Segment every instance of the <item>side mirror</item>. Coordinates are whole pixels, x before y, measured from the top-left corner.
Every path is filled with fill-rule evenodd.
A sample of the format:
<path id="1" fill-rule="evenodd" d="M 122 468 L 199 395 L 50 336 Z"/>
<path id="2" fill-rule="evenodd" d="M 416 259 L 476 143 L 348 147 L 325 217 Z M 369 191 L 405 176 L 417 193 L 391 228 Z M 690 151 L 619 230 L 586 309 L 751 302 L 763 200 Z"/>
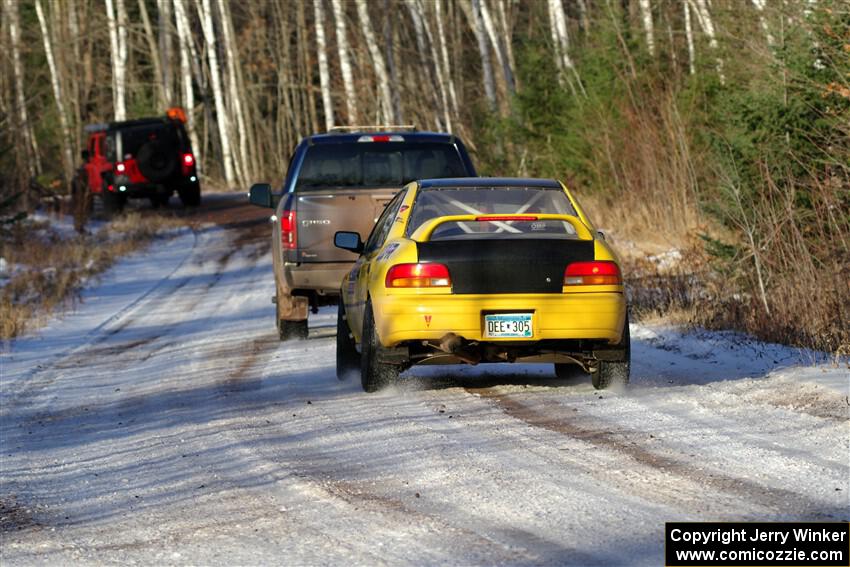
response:
<path id="1" fill-rule="evenodd" d="M 334 243 L 336 247 L 350 251 L 358 254 L 363 251 L 364 245 L 358 232 L 339 231 L 335 233 L 334 239 Z"/>
<path id="2" fill-rule="evenodd" d="M 81 157 L 84 162 L 88 162 L 89 160 L 90 155 L 88 150 L 82 150 L 81 153 Z"/>
<path id="3" fill-rule="evenodd" d="M 271 186 L 267 183 L 257 183 L 250 188 L 249 197 L 250 203 L 257 206 L 268 208 L 274 208 L 275 204 L 273 198 Z"/>

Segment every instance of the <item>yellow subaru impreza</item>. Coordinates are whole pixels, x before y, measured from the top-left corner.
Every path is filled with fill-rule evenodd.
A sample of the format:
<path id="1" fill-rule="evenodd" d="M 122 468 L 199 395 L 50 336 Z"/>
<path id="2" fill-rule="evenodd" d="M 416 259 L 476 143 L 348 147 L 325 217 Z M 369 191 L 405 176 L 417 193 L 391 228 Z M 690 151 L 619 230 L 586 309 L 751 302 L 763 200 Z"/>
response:
<path id="1" fill-rule="evenodd" d="M 358 253 L 360 257 L 341 283 L 337 339 L 337 375 L 341 380 L 359 371 L 364 390 L 371 393 L 396 381 L 401 371 L 413 365 L 513 362 L 554 364 L 555 374 L 562 378 L 570 374 L 570 365 L 578 365 L 590 374 L 594 388 L 603 389 L 614 383 L 629 382 L 630 350 L 627 307 L 620 268 L 614 251 L 594 227 L 570 191 L 559 181 L 544 179 L 490 178 L 417 180 L 408 184 L 389 202 L 364 244 L 358 232 L 336 232 L 335 246 Z"/>

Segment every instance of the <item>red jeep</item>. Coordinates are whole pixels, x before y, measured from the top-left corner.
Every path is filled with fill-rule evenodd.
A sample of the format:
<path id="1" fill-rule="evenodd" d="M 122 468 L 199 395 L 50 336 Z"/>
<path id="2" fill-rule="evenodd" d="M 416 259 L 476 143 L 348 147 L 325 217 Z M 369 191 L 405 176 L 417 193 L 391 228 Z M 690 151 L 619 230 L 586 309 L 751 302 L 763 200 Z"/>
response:
<path id="1" fill-rule="evenodd" d="M 82 152 L 83 174 L 88 191 L 94 195 L 99 195 L 107 212 L 116 212 L 122 210 L 128 198 L 148 198 L 154 207 L 167 204 L 176 189 L 183 206 L 198 206 L 200 202 L 200 187 L 194 154 L 184 127 L 185 117 L 181 109 L 171 109 L 165 117 L 149 118 L 105 124 L 89 125 L 85 129 L 88 134 L 87 149 Z"/>

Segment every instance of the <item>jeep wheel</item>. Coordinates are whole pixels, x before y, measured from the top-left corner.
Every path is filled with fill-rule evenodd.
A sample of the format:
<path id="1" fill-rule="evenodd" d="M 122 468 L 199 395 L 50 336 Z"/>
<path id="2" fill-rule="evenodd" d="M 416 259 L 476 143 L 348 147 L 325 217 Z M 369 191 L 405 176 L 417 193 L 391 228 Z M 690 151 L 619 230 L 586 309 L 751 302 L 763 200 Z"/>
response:
<path id="1" fill-rule="evenodd" d="M 359 358 L 354 339 L 348 324 L 343 301 L 340 295 L 338 310 L 337 328 L 336 349 L 336 375 L 339 380 L 345 380 L 349 378 L 357 372 L 359 365 Z"/>
<path id="2" fill-rule="evenodd" d="M 192 185 L 187 185 L 177 191 L 183 207 L 196 207 L 200 205 L 201 199 L 200 186 L 197 184 L 190 184 Z"/>
<path id="3" fill-rule="evenodd" d="M 361 381 L 364 391 L 371 393 L 391 385 L 397 381 L 400 371 L 400 367 L 380 362 L 377 357 L 380 344 L 375 326 L 374 318 L 371 300 L 367 300 L 364 316 L 361 346 Z"/>
<path id="4" fill-rule="evenodd" d="M 101 198 L 103 205 L 104 211 L 108 214 L 120 213 L 123 210 L 126 203 L 126 198 L 124 195 L 104 189 L 104 190 L 101 194 Z"/>
<path id="5" fill-rule="evenodd" d="M 625 386 L 629 383 L 630 371 L 630 338 L 628 316 L 625 322 L 625 327 L 621 343 L 625 348 L 624 361 L 598 361 L 595 371 L 591 373 L 591 381 L 594 388 L 598 390 L 605 389 L 613 385 Z"/>

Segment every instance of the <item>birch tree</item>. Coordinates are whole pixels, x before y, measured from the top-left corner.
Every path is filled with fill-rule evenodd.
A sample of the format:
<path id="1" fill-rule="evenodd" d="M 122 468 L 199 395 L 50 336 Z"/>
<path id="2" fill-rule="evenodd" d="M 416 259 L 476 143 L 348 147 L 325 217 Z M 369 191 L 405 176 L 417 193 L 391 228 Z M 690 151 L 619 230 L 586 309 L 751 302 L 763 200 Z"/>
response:
<path id="1" fill-rule="evenodd" d="M 651 56 L 655 57 L 655 49 L 654 28 L 652 14 L 651 0 L 639 0 L 639 6 L 641 15 L 641 19 L 647 44 L 647 48 Z"/>
<path id="2" fill-rule="evenodd" d="M 231 145 L 230 129 L 227 110 L 225 105 L 216 46 L 216 38 L 211 9 L 210 0 L 196 0 L 196 5 L 200 17 L 202 30 L 207 48 L 207 56 L 211 85 L 212 85 L 216 116 L 216 121 L 218 126 L 225 180 L 228 187 L 233 187 L 236 181 L 235 179 Z"/>
<path id="3" fill-rule="evenodd" d="M 569 53 L 569 40 L 566 23 L 566 18 L 561 0 L 548 0 L 548 4 L 551 36 L 554 47 L 556 65 L 559 71 L 559 80 L 562 85 L 566 84 L 574 95 L 578 93 L 570 75 L 574 78 L 579 90 L 584 93 L 582 84 Z"/>
<path id="4" fill-rule="evenodd" d="M 513 68 L 510 66 L 503 39 L 502 34 L 498 34 L 487 4 L 487 0 L 475 0 L 478 4 L 482 23 L 492 46 L 498 63 L 502 71 L 507 92 L 511 95 L 515 93 Z"/>
<path id="5" fill-rule="evenodd" d="M 359 119 L 359 114 L 350 58 L 350 50 L 348 42 L 346 26 L 346 16 L 342 0 L 331 0 L 334 17 L 337 44 L 337 48 L 345 95 L 345 99 L 347 114 L 347 121 L 349 125 L 354 125 L 358 123 Z"/>
<path id="6" fill-rule="evenodd" d="M 249 142 L 252 132 L 251 123 L 246 116 L 248 99 L 242 76 L 237 47 L 234 38 L 234 32 L 228 2 L 224 0 L 218 0 L 217 4 L 219 8 L 223 43 L 226 58 L 229 99 L 231 106 L 231 115 L 235 120 L 239 143 L 236 161 L 239 179 L 243 186 L 248 185 L 254 176 L 251 160 L 251 156 L 257 153 L 249 151 Z"/>
<path id="7" fill-rule="evenodd" d="M 320 85 L 325 123 L 325 130 L 329 132 L 334 125 L 333 104 L 331 94 L 330 78 L 325 37 L 324 10 L 321 0 L 314 0 L 314 22 L 316 34 L 317 51 L 319 67 Z"/>
<path id="8" fill-rule="evenodd" d="M 768 45 L 772 47 L 775 43 L 774 38 L 770 31 L 764 12 L 767 4 L 767 0 L 752 0 L 752 4 L 756 9 L 760 25 L 764 31 Z"/>
<path id="9" fill-rule="evenodd" d="M 178 46 L 180 61 L 180 71 L 182 98 L 182 102 L 187 119 L 187 127 L 194 154 L 196 158 L 196 167 L 201 170 L 203 164 L 201 146 L 199 142 L 195 125 L 194 110 L 194 92 L 192 67 L 191 60 L 196 57 L 187 15 L 183 0 L 173 0 L 176 29 L 178 37 Z"/>
<path id="10" fill-rule="evenodd" d="M 368 11 L 366 0 L 356 0 L 356 6 L 361 29 L 367 45 L 371 57 L 380 95 L 380 106 L 385 121 L 398 122 L 400 117 L 394 115 L 392 101 L 392 97 L 387 70 L 384 58 L 382 54 L 374 33 Z"/>
<path id="11" fill-rule="evenodd" d="M 44 49 L 49 71 L 54 98 L 57 109 L 61 132 L 64 182 L 69 184 L 73 176 L 74 162 L 71 144 L 71 133 L 65 105 L 65 99 L 57 68 L 51 37 L 51 33 L 44 11 L 41 0 L 35 0 L 36 13 L 42 33 Z"/>
<path id="12" fill-rule="evenodd" d="M 12 54 L 12 64 L 13 68 L 16 112 L 19 130 L 24 140 L 24 149 L 19 158 L 25 167 L 29 177 L 32 178 L 41 173 L 41 169 L 37 142 L 28 117 L 24 87 L 24 70 L 21 60 L 20 21 L 17 0 L 4 0 L 4 4 L 8 27 Z"/>
<path id="13" fill-rule="evenodd" d="M 437 28 L 438 39 L 440 47 L 440 57 L 442 62 L 444 77 L 447 82 L 452 112 L 454 116 L 458 116 L 458 103 L 456 91 L 449 60 L 448 48 L 444 26 L 442 11 L 442 2 L 439 0 L 433 3 Z"/>
<path id="14" fill-rule="evenodd" d="M 695 52 L 693 35 L 691 17 L 689 3 L 686 1 L 682 3 L 684 13 L 684 17 L 686 36 L 688 51 L 689 73 L 694 76 L 695 72 Z"/>
<path id="15" fill-rule="evenodd" d="M 473 32 L 476 38 L 482 69 L 482 80 L 487 101 L 491 111 L 497 110 L 497 102 L 495 84 L 491 62 L 488 42 L 480 7 L 480 0 L 472 0 L 471 7 L 465 3 L 461 4 L 466 10 Z"/>
<path id="16" fill-rule="evenodd" d="M 172 0 L 157 0 L 159 37 L 159 53 L 161 58 L 160 67 L 162 75 L 160 79 L 162 83 L 164 95 L 168 106 L 173 105 L 173 80 L 172 65 L 173 47 L 171 23 L 172 23 Z"/>
<path id="17" fill-rule="evenodd" d="M 105 0 L 108 28 L 110 39 L 110 47 L 112 67 L 113 102 L 114 116 L 116 121 L 126 120 L 126 82 L 127 60 L 127 17 L 124 0 Z"/>
<path id="18" fill-rule="evenodd" d="M 709 47 L 716 53 L 719 49 L 719 45 L 716 36 L 714 24 L 708 7 L 707 0 L 687 0 L 691 5 L 697 17 L 700 26 L 709 38 Z M 724 66 L 722 58 L 717 54 L 716 61 L 716 68 L 722 84 L 725 84 L 725 76 L 723 68 Z"/>

